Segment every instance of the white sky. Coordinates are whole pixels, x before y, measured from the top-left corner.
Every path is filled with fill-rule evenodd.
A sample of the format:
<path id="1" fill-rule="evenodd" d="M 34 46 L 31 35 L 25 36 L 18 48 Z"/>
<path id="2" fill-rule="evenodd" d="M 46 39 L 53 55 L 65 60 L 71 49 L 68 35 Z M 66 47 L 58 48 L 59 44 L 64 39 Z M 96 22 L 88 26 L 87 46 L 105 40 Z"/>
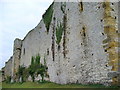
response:
<path id="1" fill-rule="evenodd" d="M 23 39 L 27 33 L 35 27 L 36 27 L 38 23 L 39 23 L 42 18 L 42 16 L 47 9 L 53 1 L 54 0 L 0 0 L 0 67 L 1 69 L 4 65 L 7 60 L 8 62 L 8 60 L 13 53 L 13 43 L 16 37 L 17 38 Z"/>

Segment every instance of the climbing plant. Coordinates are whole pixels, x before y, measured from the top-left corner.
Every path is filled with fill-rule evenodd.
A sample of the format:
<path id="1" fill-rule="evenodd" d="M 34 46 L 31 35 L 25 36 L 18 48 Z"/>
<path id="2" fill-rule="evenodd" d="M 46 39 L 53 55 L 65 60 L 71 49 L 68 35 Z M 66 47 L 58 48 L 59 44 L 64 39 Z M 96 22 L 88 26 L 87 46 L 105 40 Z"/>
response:
<path id="1" fill-rule="evenodd" d="M 61 41 L 63 30 L 64 29 L 62 24 L 60 22 L 60 25 L 57 25 L 56 30 L 56 40 L 57 38 L 56 43 L 58 44 L 58 46 Z"/>
<path id="2" fill-rule="evenodd" d="M 52 3 L 48 9 L 47 9 L 45 13 L 42 17 L 43 17 L 43 20 L 45 24 L 47 30 L 47 34 L 49 32 L 50 22 L 51 24 L 53 13 L 53 4 L 55 3 Z"/>

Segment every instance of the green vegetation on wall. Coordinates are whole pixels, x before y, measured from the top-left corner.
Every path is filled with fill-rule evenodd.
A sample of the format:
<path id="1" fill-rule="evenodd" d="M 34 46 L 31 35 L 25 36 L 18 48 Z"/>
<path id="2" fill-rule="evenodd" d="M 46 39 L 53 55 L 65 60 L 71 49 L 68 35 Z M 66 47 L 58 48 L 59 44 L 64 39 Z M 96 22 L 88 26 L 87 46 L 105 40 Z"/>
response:
<path id="1" fill-rule="evenodd" d="M 31 66 L 30 64 L 28 71 L 29 69 L 29 73 L 31 76 L 34 83 L 35 76 L 38 76 L 40 74 L 42 78 L 42 83 L 44 80 L 44 78 L 47 71 L 46 69 L 47 69 L 46 65 L 41 64 L 40 61 L 40 56 L 39 53 L 36 57 L 32 57 L 31 62 Z"/>
<path id="2" fill-rule="evenodd" d="M 56 42 L 59 46 L 60 41 L 61 43 L 62 35 L 64 30 L 62 29 L 64 29 L 62 24 L 60 22 L 60 25 L 57 25 L 56 32 L 56 40 L 57 38 Z"/>
<path id="3" fill-rule="evenodd" d="M 52 3 L 49 8 L 48 8 L 43 16 L 43 20 L 45 24 L 47 30 L 47 34 L 49 32 L 49 28 L 52 20 L 53 12 L 53 4 L 55 3 Z"/>

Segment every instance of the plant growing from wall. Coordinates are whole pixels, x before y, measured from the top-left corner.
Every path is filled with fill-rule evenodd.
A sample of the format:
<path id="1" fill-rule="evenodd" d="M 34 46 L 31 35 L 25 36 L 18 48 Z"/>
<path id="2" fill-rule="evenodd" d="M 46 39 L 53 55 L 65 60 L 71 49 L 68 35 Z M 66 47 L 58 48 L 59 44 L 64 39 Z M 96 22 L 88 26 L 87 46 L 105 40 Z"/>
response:
<path id="1" fill-rule="evenodd" d="M 47 34 L 49 32 L 49 28 L 52 20 L 53 12 L 53 4 L 55 3 L 52 3 L 48 9 L 47 9 L 45 13 L 42 17 L 43 17 L 43 20 L 45 24 L 47 30 Z"/>
<path id="2" fill-rule="evenodd" d="M 56 32 L 56 40 L 57 38 L 56 42 L 59 46 L 60 43 L 62 38 L 63 30 L 64 29 L 62 24 L 60 22 L 60 25 L 57 25 Z"/>

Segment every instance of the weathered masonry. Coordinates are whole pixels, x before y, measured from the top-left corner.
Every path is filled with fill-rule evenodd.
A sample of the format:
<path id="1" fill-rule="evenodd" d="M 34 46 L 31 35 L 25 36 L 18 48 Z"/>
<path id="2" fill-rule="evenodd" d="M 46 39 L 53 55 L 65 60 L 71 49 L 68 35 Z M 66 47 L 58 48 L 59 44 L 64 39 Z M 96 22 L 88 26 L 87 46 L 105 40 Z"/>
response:
<path id="1" fill-rule="evenodd" d="M 15 40 L 14 45 L 14 50 L 12 64 L 12 77 L 14 81 L 16 76 L 15 74 L 20 66 L 25 65 L 23 66 L 28 67 L 31 63 L 31 57 L 40 54 L 41 58 L 41 63 L 45 64 L 44 63 L 45 59 L 48 68 L 47 72 L 49 76 L 48 79 L 52 82 L 63 84 L 72 83 L 90 84 L 90 83 L 94 84 L 98 83 L 100 84 L 109 85 L 114 84 L 119 85 L 120 81 L 120 70 L 119 72 L 120 64 L 120 58 L 119 54 L 120 52 L 118 51 L 119 45 L 120 42 L 118 41 L 120 34 L 118 30 L 118 2 L 110 2 L 109 0 L 105 0 L 105 2 L 53 2 L 45 13 L 44 12 L 43 18 L 37 26 L 27 34 L 23 40 L 17 39 Z"/>

